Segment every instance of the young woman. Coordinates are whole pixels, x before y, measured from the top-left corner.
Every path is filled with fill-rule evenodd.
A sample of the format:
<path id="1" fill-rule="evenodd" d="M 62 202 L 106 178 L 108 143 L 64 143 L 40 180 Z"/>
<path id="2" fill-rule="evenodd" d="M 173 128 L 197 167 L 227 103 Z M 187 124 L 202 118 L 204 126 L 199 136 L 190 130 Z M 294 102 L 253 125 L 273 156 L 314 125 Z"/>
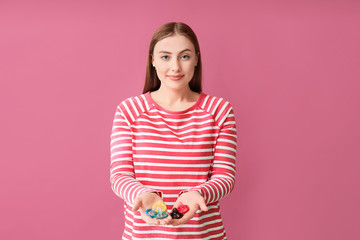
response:
<path id="1" fill-rule="evenodd" d="M 201 59 L 200 50 L 196 35 L 188 25 L 178 22 L 173 22 L 162 25 L 155 33 L 150 43 L 146 73 L 146 78 L 143 94 L 123 100 L 116 109 L 111 136 L 111 150 L 110 181 L 114 193 L 124 200 L 125 227 L 122 239 L 227 239 L 220 214 L 219 201 L 233 190 L 235 179 L 236 136 L 235 119 L 232 106 L 226 100 L 203 93 L 201 86 Z M 158 202 L 166 204 L 168 213 L 180 205 L 189 205 L 189 210 L 179 219 L 173 219 L 170 215 L 164 219 L 152 218 L 145 212 Z"/>

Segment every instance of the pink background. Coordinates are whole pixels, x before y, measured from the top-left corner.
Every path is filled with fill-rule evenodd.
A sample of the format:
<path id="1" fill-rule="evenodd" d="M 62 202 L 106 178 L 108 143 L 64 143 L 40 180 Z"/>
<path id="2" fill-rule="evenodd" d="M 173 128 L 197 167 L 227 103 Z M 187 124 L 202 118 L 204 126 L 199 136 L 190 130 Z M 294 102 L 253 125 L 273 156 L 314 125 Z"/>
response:
<path id="1" fill-rule="evenodd" d="M 156 28 L 169 21 L 182 21 L 190 25 L 198 36 L 202 53 L 204 92 L 225 98 L 231 102 L 235 109 L 238 131 L 237 184 L 231 195 L 222 200 L 222 213 L 229 240 L 319 240 L 360 239 L 359 218 L 360 213 L 359 172 L 360 115 L 359 24 L 359 1 L 309 1 L 254 0 L 230 1 L 115 1 L 106 0 L 78 1 L 10 1 L 0 0 L 0 100 L 1 108 L 0 239 L 74 240 L 120 239 L 123 228 L 122 201 L 111 190 L 109 180 L 110 151 L 109 147 L 111 126 L 116 107 L 123 99 L 140 94 L 143 87 L 147 48 L 152 35 Z"/>

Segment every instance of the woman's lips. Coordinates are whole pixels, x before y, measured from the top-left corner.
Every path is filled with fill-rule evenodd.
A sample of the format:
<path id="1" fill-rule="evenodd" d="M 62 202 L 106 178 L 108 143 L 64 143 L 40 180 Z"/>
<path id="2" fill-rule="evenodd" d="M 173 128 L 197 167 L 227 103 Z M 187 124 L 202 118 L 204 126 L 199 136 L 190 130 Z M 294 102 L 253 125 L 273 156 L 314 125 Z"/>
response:
<path id="1" fill-rule="evenodd" d="M 185 75 L 168 75 L 168 78 L 172 80 L 179 80 Z"/>

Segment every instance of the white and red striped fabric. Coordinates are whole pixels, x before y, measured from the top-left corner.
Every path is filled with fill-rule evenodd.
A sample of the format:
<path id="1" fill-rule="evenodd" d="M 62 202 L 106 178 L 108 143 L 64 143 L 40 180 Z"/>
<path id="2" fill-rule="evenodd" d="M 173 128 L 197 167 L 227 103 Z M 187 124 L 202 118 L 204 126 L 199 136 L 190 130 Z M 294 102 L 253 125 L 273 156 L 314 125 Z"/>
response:
<path id="1" fill-rule="evenodd" d="M 233 189 L 235 180 L 236 130 L 234 112 L 229 102 L 221 98 L 210 96 L 202 92 L 194 105 L 186 110 L 182 111 L 170 111 L 163 108 L 151 99 L 150 92 L 123 100 L 116 109 L 111 136 L 111 149 L 110 182 L 114 193 L 124 200 L 125 227 L 122 239 L 208 239 L 217 240 L 226 238 L 218 201 L 230 193 Z M 161 192 L 164 201 L 168 208 L 171 209 L 181 191 L 195 190 L 200 192 L 206 201 L 209 211 L 205 212 L 198 210 L 195 216 L 185 224 L 176 227 L 166 225 L 156 226 L 145 223 L 141 218 L 140 213 L 131 211 L 134 200 L 141 193 L 154 191 Z"/>

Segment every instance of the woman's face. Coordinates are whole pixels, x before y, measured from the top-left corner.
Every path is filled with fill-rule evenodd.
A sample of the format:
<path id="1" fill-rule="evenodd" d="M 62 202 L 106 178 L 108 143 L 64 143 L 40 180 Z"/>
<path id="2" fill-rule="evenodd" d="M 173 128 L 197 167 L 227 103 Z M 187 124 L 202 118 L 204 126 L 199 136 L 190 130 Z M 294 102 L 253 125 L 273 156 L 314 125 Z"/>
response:
<path id="1" fill-rule="evenodd" d="M 194 69 L 197 64 L 198 60 L 197 56 L 195 52 L 195 48 L 191 41 L 187 38 L 181 35 L 175 35 L 163 39 L 158 42 L 157 43 L 154 48 L 152 61 L 153 65 L 156 69 L 157 75 L 161 82 L 161 87 L 165 87 L 177 90 L 190 87 L 188 85 L 194 74 Z"/>

